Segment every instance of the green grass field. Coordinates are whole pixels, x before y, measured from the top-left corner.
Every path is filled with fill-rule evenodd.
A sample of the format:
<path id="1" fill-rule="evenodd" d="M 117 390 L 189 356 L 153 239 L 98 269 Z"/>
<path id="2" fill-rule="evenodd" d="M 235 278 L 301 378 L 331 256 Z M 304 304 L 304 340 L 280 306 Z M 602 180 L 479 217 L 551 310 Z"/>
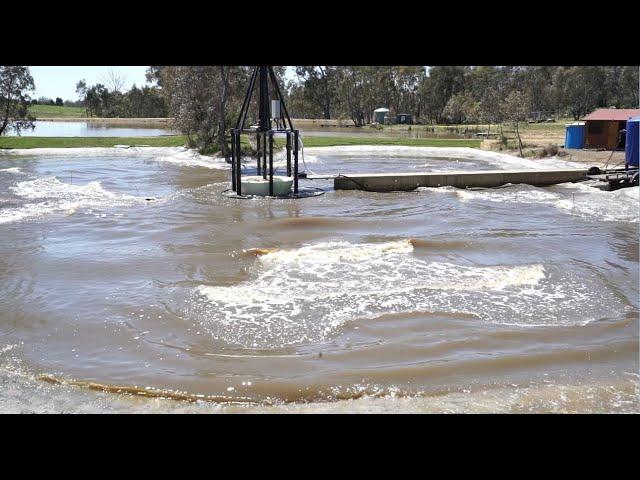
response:
<path id="1" fill-rule="evenodd" d="M 128 137 L 0 137 L 0 149 L 58 148 L 89 147 L 111 147 L 115 145 L 145 145 L 157 147 L 164 146 L 181 146 L 186 144 L 186 136 L 177 135 L 178 136 L 147 137 L 138 137 L 134 138 Z M 427 139 L 382 138 L 370 137 L 309 137 L 304 140 L 304 147 L 342 146 L 347 145 L 391 145 L 437 147 L 466 147 L 479 148 L 481 140 L 431 138 Z"/>
<path id="2" fill-rule="evenodd" d="M 49 105 L 30 105 L 29 110 L 30 114 L 36 118 L 57 118 L 66 117 L 79 118 L 84 116 L 85 110 L 81 107 L 72 107 Z"/>
<path id="3" fill-rule="evenodd" d="M 20 149 L 43 148 L 62 148 L 85 147 L 112 147 L 116 145 L 144 145 L 158 147 L 166 147 L 181 146 L 186 144 L 186 137 L 182 136 L 162 136 L 160 137 L 138 137 L 134 138 L 126 137 L 0 137 L 0 149 Z"/>
<path id="4" fill-rule="evenodd" d="M 303 139 L 304 146 L 309 147 L 337 146 L 350 145 L 388 145 L 411 146 L 434 147 L 467 147 L 478 148 L 482 140 L 467 139 L 420 138 L 422 139 L 402 138 L 357 137 L 308 137 Z"/>
<path id="5" fill-rule="evenodd" d="M 466 125 L 462 124 L 444 125 L 417 125 L 385 125 L 378 131 L 387 132 L 406 132 L 410 131 L 415 133 L 422 132 L 435 133 L 433 134 L 462 133 L 466 130 L 470 132 L 486 132 L 489 127 L 487 124 L 470 124 Z M 566 123 L 574 122 L 574 118 L 559 118 L 556 122 L 548 123 L 533 123 L 523 122 L 519 123 L 519 127 L 522 132 L 531 131 L 547 131 L 551 132 L 564 131 Z M 513 131 L 511 126 L 508 122 L 503 125 L 503 131 L 508 132 Z M 499 127 L 494 124 L 491 127 L 491 132 L 497 132 Z"/>

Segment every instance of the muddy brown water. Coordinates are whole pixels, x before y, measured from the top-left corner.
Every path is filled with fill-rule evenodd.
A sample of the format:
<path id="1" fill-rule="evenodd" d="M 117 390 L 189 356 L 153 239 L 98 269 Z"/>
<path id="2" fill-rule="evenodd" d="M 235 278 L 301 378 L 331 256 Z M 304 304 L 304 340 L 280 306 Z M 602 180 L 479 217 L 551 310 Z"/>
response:
<path id="1" fill-rule="evenodd" d="M 177 149 L 85 150 L 0 154 L 0 411 L 299 411 L 470 412 L 501 411 L 638 412 L 638 188 L 606 193 L 583 183 L 542 188 L 514 186 L 491 190 L 428 189 L 390 194 L 332 190 L 330 182 L 302 182 L 325 190 L 322 196 L 297 200 L 238 200 L 221 195 L 228 186 L 228 165 Z M 305 167 L 314 173 L 499 168 L 513 168 L 515 158 L 467 149 L 367 149 L 348 148 L 308 149 Z"/>

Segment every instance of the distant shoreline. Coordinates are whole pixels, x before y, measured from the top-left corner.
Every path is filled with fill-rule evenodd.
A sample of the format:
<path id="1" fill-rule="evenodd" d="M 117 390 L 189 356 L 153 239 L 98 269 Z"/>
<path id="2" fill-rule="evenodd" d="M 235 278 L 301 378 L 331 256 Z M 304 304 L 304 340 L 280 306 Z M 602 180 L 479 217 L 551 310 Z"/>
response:
<path id="1" fill-rule="evenodd" d="M 0 150 L 16 149 L 47 148 L 101 147 L 112 147 L 116 145 L 180 146 L 187 144 L 187 137 L 182 135 L 169 135 L 165 136 L 143 137 L 0 137 Z M 388 145 L 422 147 L 461 147 L 480 148 L 481 140 L 455 139 L 414 139 L 392 138 L 358 137 L 309 137 L 304 140 L 305 147 L 341 146 L 346 145 Z"/>
<path id="2" fill-rule="evenodd" d="M 74 122 L 95 123 L 108 125 L 149 126 L 168 127 L 172 119 L 170 118 L 116 118 L 94 117 L 36 117 L 36 121 L 47 122 Z"/>
<path id="3" fill-rule="evenodd" d="M 35 116 L 36 121 L 51 122 L 80 122 L 97 123 L 117 125 L 127 124 L 134 125 L 147 125 L 151 124 L 156 125 L 168 126 L 174 118 L 167 117 L 145 118 L 109 117 L 84 117 L 76 116 L 72 117 L 58 116 Z M 294 125 L 312 126 L 319 127 L 340 127 L 342 128 L 353 127 L 352 121 L 332 119 L 331 120 L 317 119 L 292 119 Z"/>

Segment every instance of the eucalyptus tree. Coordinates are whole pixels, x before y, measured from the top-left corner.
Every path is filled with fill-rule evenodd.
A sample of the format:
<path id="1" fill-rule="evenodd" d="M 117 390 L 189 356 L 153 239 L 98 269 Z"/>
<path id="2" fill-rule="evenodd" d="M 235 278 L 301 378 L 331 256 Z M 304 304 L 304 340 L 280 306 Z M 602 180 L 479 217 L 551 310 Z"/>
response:
<path id="1" fill-rule="evenodd" d="M 360 66 L 339 66 L 338 73 L 339 84 L 338 93 L 342 106 L 342 112 L 346 115 L 353 121 L 355 126 L 361 126 L 370 120 L 374 108 L 372 98 L 374 93 L 372 75 L 372 67 Z"/>
<path id="2" fill-rule="evenodd" d="M 305 89 L 303 83 L 293 80 L 289 80 L 286 86 L 287 94 L 287 107 L 292 118 L 317 118 L 319 113 L 315 106 L 311 106 L 305 97 Z"/>
<path id="3" fill-rule="evenodd" d="M 86 88 L 84 99 L 86 114 L 89 117 L 98 116 L 96 117 L 113 116 L 113 102 L 107 88 L 102 84 L 97 84 Z"/>
<path id="4" fill-rule="evenodd" d="M 638 108 L 638 96 L 639 82 L 638 78 L 639 70 L 639 66 L 608 66 L 603 67 L 605 78 L 605 87 L 607 94 L 607 106 L 613 106 L 617 108 Z"/>
<path id="5" fill-rule="evenodd" d="M 330 119 L 334 111 L 334 107 L 338 86 L 338 72 L 336 66 L 296 66 L 295 71 L 302 84 L 302 98 L 308 102 L 324 119 Z"/>
<path id="6" fill-rule="evenodd" d="M 478 123 L 479 115 L 479 102 L 468 92 L 462 92 L 453 95 L 449 100 L 444 110 L 443 115 L 446 121 L 453 124 L 459 124 Z"/>
<path id="7" fill-rule="evenodd" d="M 465 82 L 465 77 L 468 72 L 469 67 L 461 66 L 433 66 L 429 68 L 429 73 L 420 87 L 420 94 L 423 98 L 422 101 L 424 112 L 431 121 L 439 124 L 443 118 L 444 109 L 452 96 L 464 90 Z"/>
<path id="8" fill-rule="evenodd" d="M 85 108 L 85 116 L 87 117 L 91 116 L 87 100 L 87 94 L 88 88 L 87 84 L 86 79 L 81 79 L 76 83 L 76 87 L 75 91 L 79 98 L 79 100 Z"/>
<path id="9" fill-rule="evenodd" d="M 520 73 L 522 80 L 522 88 L 530 100 L 530 109 L 533 111 L 550 111 L 554 109 L 552 94 L 553 77 L 556 67 L 552 66 L 528 66 L 521 69 Z"/>
<path id="10" fill-rule="evenodd" d="M 152 86 L 144 86 L 140 89 L 134 84 L 130 90 L 124 94 L 122 99 L 124 116 L 128 117 L 145 118 L 162 118 L 167 116 L 167 110 L 165 101 L 160 92 L 158 87 Z"/>
<path id="11" fill-rule="evenodd" d="M 529 112 L 528 105 L 530 100 L 525 93 L 517 90 L 512 90 L 507 96 L 501 104 L 503 112 L 503 118 L 511 123 L 516 134 L 520 156 L 523 157 L 523 144 L 520 133 L 519 126 L 520 122 L 526 121 Z"/>
<path id="12" fill-rule="evenodd" d="M 425 75 L 426 71 L 424 66 L 398 66 L 394 68 L 394 82 L 396 94 L 395 107 L 397 113 L 412 113 L 419 117 L 419 98 L 418 91 L 419 85 Z"/>
<path id="13" fill-rule="evenodd" d="M 250 74 L 250 68 L 241 66 L 168 66 L 158 67 L 157 77 L 168 105 L 169 112 L 173 119 L 174 126 L 188 137 L 190 145 L 206 150 L 217 146 L 226 158 L 230 158 L 230 150 L 226 136 L 227 130 L 238 115 Z M 282 76 L 282 70 L 277 73 Z"/>
<path id="14" fill-rule="evenodd" d="M 477 115 L 479 121 L 488 124 L 488 134 L 491 130 L 491 125 L 496 124 L 501 124 L 503 117 L 503 110 L 501 107 L 502 102 L 508 94 L 509 86 L 508 75 L 507 71 L 495 66 L 477 66 L 469 70 L 465 79 L 465 91 L 469 93 L 477 102 Z"/>
<path id="15" fill-rule="evenodd" d="M 553 80 L 553 90 L 555 102 L 559 110 L 568 110 L 576 121 L 577 120 L 597 107 L 605 106 L 607 94 L 606 89 L 606 76 L 602 67 L 596 66 L 567 66 L 565 67 L 559 67 L 555 72 Z"/>
<path id="16" fill-rule="evenodd" d="M 34 125 L 32 121 L 29 117 L 28 108 L 30 100 L 29 92 L 34 91 L 35 87 L 34 82 L 28 67 L 24 66 L 0 66 L 0 135 L 5 134 L 10 128 L 19 134 L 22 129 L 30 128 L 33 129 Z"/>
<path id="17" fill-rule="evenodd" d="M 621 105 L 626 108 L 640 108 L 640 78 L 639 80 L 640 72 L 640 66 L 623 66 L 619 79 L 621 91 Z"/>

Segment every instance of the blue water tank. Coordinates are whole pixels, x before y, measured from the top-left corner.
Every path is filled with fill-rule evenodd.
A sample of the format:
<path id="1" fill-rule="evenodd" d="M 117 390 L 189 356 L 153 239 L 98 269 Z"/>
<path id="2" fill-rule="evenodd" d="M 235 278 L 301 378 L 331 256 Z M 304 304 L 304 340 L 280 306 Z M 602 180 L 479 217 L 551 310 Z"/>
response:
<path id="1" fill-rule="evenodd" d="M 566 124 L 565 148 L 576 149 L 582 149 L 584 145 L 585 141 L 586 127 L 584 122 L 575 122 L 570 124 Z"/>
<path id="2" fill-rule="evenodd" d="M 626 165 L 638 167 L 639 163 L 640 135 L 640 117 L 627 120 L 626 127 L 625 154 L 625 161 Z"/>

